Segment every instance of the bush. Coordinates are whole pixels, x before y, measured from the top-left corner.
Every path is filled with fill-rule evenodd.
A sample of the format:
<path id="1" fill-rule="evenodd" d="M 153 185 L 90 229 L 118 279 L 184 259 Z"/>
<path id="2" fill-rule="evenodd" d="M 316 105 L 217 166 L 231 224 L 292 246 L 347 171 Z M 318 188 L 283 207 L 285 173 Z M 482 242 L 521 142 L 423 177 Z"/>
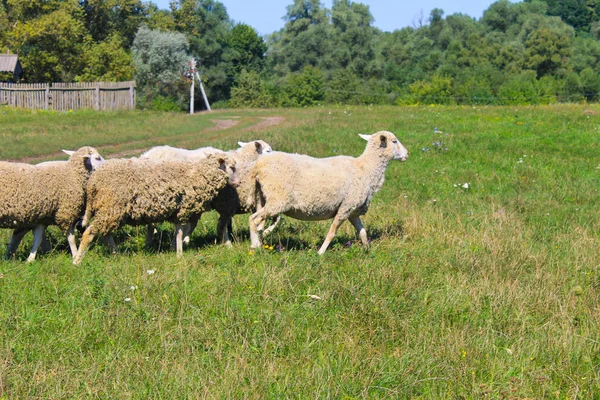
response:
<path id="1" fill-rule="evenodd" d="M 247 72 L 244 68 L 236 79 L 236 85 L 231 90 L 231 97 L 228 104 L 232 107 L 258 107 L 260 108 L 269 107 L 272 103 L 268 92 L 264 85 L 258 72 L 254 71 Z"/>
<path id="2" fill-rule="evenodd" d="M 520 74 L 512 77 L 504 84 L 499 89 L 497 100 L 499 104 L 510 105 L 522 105 L 539 104 L 539 97 L 536 85 L 536 71 L 525 71 Z"/>
<path id="3" fill-rule="evenodd" d="M 282 99 L 283 105 L 294 106 L 310 106 L 318 104 L 324 100 L 325 94 L 324 78 L 320 69 L 310 66 L 306 66 L 301 73 L 290 74 L 286 79 L 283 92 L 284 98 Z"/>
<path id="4" fill-rule="evenodd" d="M 419 80 L 409 85 L 409 89 L 413 105 L 414 104 L 451 104 L 454 102 L 452 92 L 452 78 L 435 75 L 430 80 Z"/>

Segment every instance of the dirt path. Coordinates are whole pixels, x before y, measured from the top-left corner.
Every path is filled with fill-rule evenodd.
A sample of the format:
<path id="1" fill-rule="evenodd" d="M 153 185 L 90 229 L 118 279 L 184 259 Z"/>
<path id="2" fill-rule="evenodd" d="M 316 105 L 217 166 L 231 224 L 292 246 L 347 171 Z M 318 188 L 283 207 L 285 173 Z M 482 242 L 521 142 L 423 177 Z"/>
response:
<path id="1" fill-rule="evenodd" d="M 143 152 L 153 145 L 159 145 L 163 143 L 168 139 L 173 139 L 173 136 L 160 136 L 146 139 L 106 145 L 97 146 L 97 148 L 105 157 L 116 158 L 132 156 Z M 197 136 L 200 133 L 204 133 L 216 131 L 222 131 L 233 127 L 239 124 L 238 116 L 232 116 L 231 119 L 214 119 L 210 121 L 215 124 L 211 127 L 200 131 L 177 136 L 177 140 L 183 140 Z M 274 117 L 259 117 L 261 121 L 242 130 L 246 131 L 259 131 L 271 126 L 279 124 L 283 122 L 286 118 L 279 116 Z M 30 157 L 26 157 L 14 160 L 20 162 L 34 163 L 51 158 L 60 158 L 64 153 L 60 152 L 56 152 L 40 156 Z M 133 149 L 113 152 L 111 150 L 115 150 L 123 146 L 135 145 L 137 144 L 145 146 Z M 207 138 L 212 139 L 213 137 Z"/>

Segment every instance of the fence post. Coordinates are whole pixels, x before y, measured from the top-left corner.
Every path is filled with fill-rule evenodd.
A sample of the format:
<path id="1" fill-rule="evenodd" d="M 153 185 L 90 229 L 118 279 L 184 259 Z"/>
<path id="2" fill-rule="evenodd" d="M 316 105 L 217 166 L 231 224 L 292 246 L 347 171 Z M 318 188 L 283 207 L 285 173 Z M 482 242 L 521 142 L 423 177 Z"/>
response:
<path id="1" fill-rule="evenodd" d="M 44 109 L 47 110 L 49 109 L 49 100 L 50 84 L 46 84 L 45 93 L 44 105 Z"/>
<path id="2" fill-rule="evenodd" d="M 132 82 L 130 82 L 129 90 L 130 94 L 130 103 L 132 111 L 134 108 L 135 110 L 135 96 L 134 83 Z"/>
<path id="3" fill-rule="evenodd" d="M 100 88 L 98 82 L 95 87 L 95 110 L 100 110 Z"/>

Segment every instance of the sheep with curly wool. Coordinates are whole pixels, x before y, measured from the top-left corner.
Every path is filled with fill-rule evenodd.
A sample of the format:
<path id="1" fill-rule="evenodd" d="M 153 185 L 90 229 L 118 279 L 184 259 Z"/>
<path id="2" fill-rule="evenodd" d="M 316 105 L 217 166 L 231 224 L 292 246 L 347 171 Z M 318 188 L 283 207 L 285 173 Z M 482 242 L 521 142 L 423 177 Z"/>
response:
<path id="1" fill-rule="evenodd" d="M 360 219 L 367 211 L 373 195 L 380 190 L 384 182 L 385 171 L 390 160 L 406 161 L 408 154 L 406 149 L 392 132 L 381 131 L 371 135 L 359 135 L 368 142 L 362 155 L 358 157 L 340 156 L 319 159 L 303 155 L 274 152 L 257 160 L 251 172 L 250 179 L 252 183 L 249 200 L 254 202 L 257 211 L 249 217 L 251 237 L 251 247 L 261 247 L 261 234 L 264 229 L 264 223 L 267 218 L 283 214 L 299 220 L 334 220 L 318 253 L 323 255 L 336 233 L 338 228 L 344 221 L 349 220 L 356 230 L 364 246 L 368 247 L 367 235 Z"/>
<path id="2" fill-rule="evenodd" d="M 238 142 L 239 148 L 225 152 L 234 159 L 239 183 L 237 187 L 229 185 L 223 188 L 211 203 L 211 207 L 220 214 L 217 226 L 217 235 L 220 241 L 226 245 L 231 246 L 230 236 L 232 219 L 235 214 L 241 214 L 253 211 L 253 205 L 247 202 L 248 195 L 250 188 L 249 176 L 251 167 L 259 156 L 272 152 L 271 145 L 261 140 L 255 140 L 248 142 Z M 206 147 L 193 150 L 180 149 L 167 146 L 159 146 L 149 150 L 140 157 L 155 160 L 173 159 L 184 161 L 193 161 L 204 158 L 215 151 L 221 151 L 212 147 Z M 189 224 L 184 227 L 184 242 L 189 244 L 189 236 L 194 229 L 198 221 L 193 219 Z M 154 230 L 152 226 L 148 226 L 146 241 L 147 246 L 152 244 L 152 234 Z"/>
<path id="3" fill-rule="evenodd" d="M 91 173 L 103 160 L 96 149 L 89 147 L 83 147 L 71 153 L 68 161 L 58 161 L 43 163 L 43 165 L 32 165 L 20 163 L 0 162 L 0 219 L 0 227 L 13 229 L 13 235 L 4 256 L 9 259 L 14 253 L 24 234 L 34 228 L 34 242 L 27 262 L 33 261 L 44 236 L 46 225 L 57 225 L 66 235 L 73 257 L 77 251 L 74 234 L 75 225 L 83 214 L 85 203 L 86 185 Z"/>
<path id="4" fill-rule="evenodd" d="M 158 162 L 151 160 L 135 158 L 129 159 L 115 159 L 106 161 L 100 169 L 92 175 L 88 183 L 87 203 L 83 224 L 86 228 L 81 239 L 81 243 L 73 263 L 79 265 L 96 234 L 109 238 L 114 231 L 124 224 L 137 225 L 167 221 L 175 223 L 177 227 L 176 243 L 177 255 L 182 256 L 183 225 L 199 217 L 208 208 L 209 204 L 227 183 L 236 184 L 235 163 L 232 158 L 224 154 L 217 154 L 195 162 L 187 162 L 167 160 Z"/>

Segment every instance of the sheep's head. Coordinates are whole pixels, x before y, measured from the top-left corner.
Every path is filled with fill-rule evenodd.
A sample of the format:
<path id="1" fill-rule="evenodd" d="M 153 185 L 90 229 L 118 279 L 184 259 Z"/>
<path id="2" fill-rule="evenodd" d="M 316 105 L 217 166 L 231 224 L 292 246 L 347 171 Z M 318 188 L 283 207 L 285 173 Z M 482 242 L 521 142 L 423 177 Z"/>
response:
<path id="1" fill-rule="evenodd" d="M 393 133 L 388 131 L 381 131 L 371 135 L 358 134 L 359 136 L 368 142 L 367 146 L 375 149 L 388 159 L 395 160 L 406 161 L 408 157 L 408 150 L 404 147 Z"/>
<path id="2" fill-rule="evenodd" d="M 250 152 L 254 152 L 258 155 L 264 154 L 272 152 L 271 146 L 265 142 L 261 140 L 255 140 L 250 142 L 238 142 L 239 147 L 244 150 L 248 149 Z"/>
<path id="3" fill-rule="evenodd" d="M 228 184 L 234 187 L 239 186 L 239 180 L 238 175 L 236 169 L 236 163 L 234 158 L 224 153 L 217 153 L 208 155 L 208 159 L 214 159 L 219 163 L 219 168 L 227 174 L 228 180 Z"/>
<path id="4" fill-rule="evenodd" d="M 94 147 L 84 146 L 75 151 L 65 150 L 63 149 L 62 151 L 70 156 L 68 161 L 75 160 L 83 160 L 84 165 L 85 169 L 91 172 L 99 168 L 105 160 L 103 158 Z"/>

